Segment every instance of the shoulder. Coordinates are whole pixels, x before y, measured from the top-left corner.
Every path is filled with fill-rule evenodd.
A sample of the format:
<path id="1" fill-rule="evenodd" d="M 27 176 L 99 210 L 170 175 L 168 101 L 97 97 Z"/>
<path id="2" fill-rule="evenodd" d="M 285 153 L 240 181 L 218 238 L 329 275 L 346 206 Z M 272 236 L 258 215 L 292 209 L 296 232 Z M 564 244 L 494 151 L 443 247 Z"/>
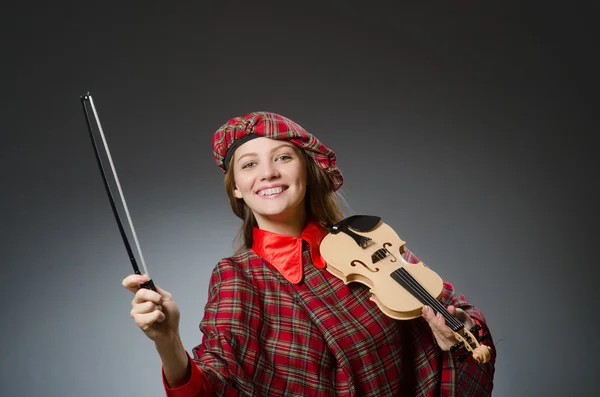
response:
<path id="1" fill-rule="evenodd" d="M 230 256 L 221 258 L 212 271 L 210 283 L 213 285 L 219 285 L 225 283 L 249 281 L 252 265 L 263 260 L 250 249 L 244 249 Z"/>
<path id="2" fill-rule="evenodd" d="M 257 256 L 250 251 L 245 251 L 219 260 L 212 272 L 208 288 L 208 298 L 204 310 L 204 316 L 200 327 L 205 333 L 216 332 L 222 335 L 229 335 L 251 327 L 258 328 L 260 319 L 260 296 L 260 290 L 249 274 L 247 269 L 253 266 L 252 262 Z M 245 330 L 242 335 L 249 334 Z"/>
<path id="3" fill-rule="evenodd" d="M 249 264 L 254 258 L 255 255 L 251 249 L 245 249 L 244 250 L 227 257 L 222 257 L 213 269 L 212 274 L 212 278 L 229 278 L 245 272 L 243 271 L 248 268 Z"/>
<path id="4" fill-rule="evenodd" d="M 230 256 L 221 258 L 213 269 L 210 278 L 208 287 L 209 299 L 220 299 L 237 297 L 251 293 L 255 290 L 250 274 L 249 270 L 253 261 L 260 258 L 251 250 L 247 249 Z"/>

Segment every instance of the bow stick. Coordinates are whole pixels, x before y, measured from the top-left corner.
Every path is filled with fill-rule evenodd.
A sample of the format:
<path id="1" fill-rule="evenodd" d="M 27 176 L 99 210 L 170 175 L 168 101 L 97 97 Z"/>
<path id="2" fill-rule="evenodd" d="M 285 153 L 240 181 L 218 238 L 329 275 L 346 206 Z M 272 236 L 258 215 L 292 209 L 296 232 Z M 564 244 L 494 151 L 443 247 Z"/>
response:
<path id="1" fill-rule="evenodd" d="M 92 111 L 109 162 L 113 177 L 119 192 L 121 201 L 128 221 L 135 244 L 144 272 L 150 280 L 139 287 L 156 291 L 156 288 L 148 272 L 138 240 L 118 178 L 110 153 L 91 94 L 89 92 L 80 97 L 84 112 L 92 144 L 94 148 L 96 159 L 102 175 L 106 191 L 122 238 L 135 274 L 141 275 L 133 251 L 123 227 L 119 213 L 117 210 L 111 189 L 109 185 L 93 132 L 88 110 L 88 104 Z"/>

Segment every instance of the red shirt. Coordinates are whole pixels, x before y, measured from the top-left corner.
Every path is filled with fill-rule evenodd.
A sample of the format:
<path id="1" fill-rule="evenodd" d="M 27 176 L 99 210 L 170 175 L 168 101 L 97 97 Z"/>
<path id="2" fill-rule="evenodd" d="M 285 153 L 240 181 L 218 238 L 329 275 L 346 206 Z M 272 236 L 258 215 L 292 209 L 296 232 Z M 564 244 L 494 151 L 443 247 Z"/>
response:
<path id="1" fill-rule="evenodd" d="M 309 243 L 301 240 L 303 276 L 298 283 L 291 283 L 271 264 L 250 248 L 238 255 L 221 260 L 212 273 L 208 299 L 200 326 L 203 335 L 201 344 L 193 348 L 193 356 L 189 357 L 192 369 L 190 380 L 179 388 L 170 388 L 164 383 L 167 397 L 185 397 L 211 395 L 224 396 L 416 396 L 490 396 L 492 389 L 496 353 L 491 336 L 486 342 L 492 349 L 492 360 L 481 365 L 470 359 L 460 363 L 449 352 L 443 352 L 437 347 L 430 328 L 424 319 L 396 320 L 387 317 L 370 298 L 369 288 L 357 283 L 345 284 L 326 270 L 313 265 Z M 445 281 L 441 303 L 462 308 L 489 334 L 484 315 L 466 301 L 464 296 L 456 294 L 452 285 Z M 409 263 L 418 263 L 419 259 L 406 248 L 404 256 Z M 262 237 L 269 233 L 255 234 L 255 247 L 260 247 Z"/>

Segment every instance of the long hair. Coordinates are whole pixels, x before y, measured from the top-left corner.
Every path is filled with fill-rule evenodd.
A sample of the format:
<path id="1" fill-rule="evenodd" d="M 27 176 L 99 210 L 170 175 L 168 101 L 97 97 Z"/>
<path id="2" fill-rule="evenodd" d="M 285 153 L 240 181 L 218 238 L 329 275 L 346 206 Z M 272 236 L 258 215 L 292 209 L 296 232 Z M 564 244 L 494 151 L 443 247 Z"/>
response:
<path id="1" fill-rule="evenodd" d="M 339 192 L 334 192 L 332 183 L 327 175 L 303 149 L 297 149 L 302 153 L 301 157 L 307 169 L 307 186 L 305 198 L 305 204 L 307 219 L 311 219 L 323 225 L 332 225 L 344 219 L 344 214 L 338 201 L 338 197 L 343 200 Z M 236 238 L 237 244 L 236 253 L 246 248 L 251 248 L 253 243 L 253 228 L 257 226 L 256 220 L 252 212 L 242 199 L 238 199 L 234 194 L 235 186 L 233 166 L 233 155 L 229 162 L 224 179 L 225 188 L 230 201 L 230 205 L 234 214 L 242 220 L 242 224 Z"/>

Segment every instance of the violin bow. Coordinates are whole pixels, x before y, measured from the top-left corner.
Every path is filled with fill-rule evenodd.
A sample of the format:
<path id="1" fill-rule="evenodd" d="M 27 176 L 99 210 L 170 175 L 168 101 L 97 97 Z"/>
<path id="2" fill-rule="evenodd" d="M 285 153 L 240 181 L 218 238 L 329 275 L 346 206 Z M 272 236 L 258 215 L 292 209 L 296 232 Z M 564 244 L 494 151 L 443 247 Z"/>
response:
<path id="1" fill-rule="evenodd" d="M 144 272 L 150 280 L 139 287 L 156 291 L 156 288 L 149 274 L 129 212 L 120 184 L 101 125 L 91 94 L 88 92 L 87 94 L 80 96 L 81 101 L 89 133 L 94 150 L 97 163 L 102 175 L 105 188 L 124 244 L 135 274 L 141 275 L 139 268 L 130 243 L 123 227 L 120 215 L 116 207 L 111 188 L 110 187 L 99 151 L 97 143 L 93 133 L 92 124 L 88 110 L 88 105 L 93 113 L 95 122 L 103 143 L 104 149 L 109 162 L 114 180 L 119 192 L 120 197 L 136 247 Z"/>

